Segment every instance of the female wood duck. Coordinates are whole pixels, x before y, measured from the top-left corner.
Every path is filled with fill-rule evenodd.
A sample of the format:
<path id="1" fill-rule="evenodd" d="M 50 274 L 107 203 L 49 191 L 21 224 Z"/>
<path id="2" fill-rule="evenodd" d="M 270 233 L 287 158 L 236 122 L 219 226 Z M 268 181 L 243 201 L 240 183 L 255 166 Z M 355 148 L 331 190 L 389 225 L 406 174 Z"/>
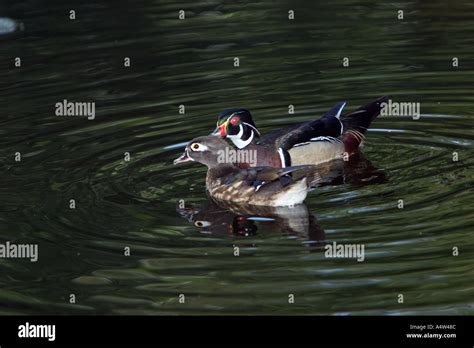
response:
<path id="1" fill-rule="evenodd" d="M 265 166 L 282 167 L 322 163 L 356 153 L 364 138 L 364 134 L 374 119 L 380 114 L 381 104 L 387 101 L 389 97 L 382 97 L 350 113 L 340 117 L 346 103 L 340 102 L 319 119 L 292 125 L 273 131 L 262 137 L 255 124 L 249 111 L 244 109 L 226 109 L 218 115 L 217 127 L 212 134 L 230 139 L 237 148 L 255 150 L 257 154 L 256 166 Z M 255 165 L 252 163 L 248 163 L 247 168 Z"/>
<path id="2" fill-rule="evenodd" d="M 221 155 L 233 150 L 227 142 L 219 137 L 211 136 L 204 136 L 193 139 L 187 146 L 183 154 L 173 162 L 177 164 L 190 161 L 202 163 L 208 167 L 206 178 L 206 187 L 212 197 L 218 200 L 229 201 L 238 204 L 244 204 L 274 206 L 290 206 L 302 203 L 305 198 L 310 187 L 321 178 L 312 166 L 299 166 L 283 168 L 263 167 L 257 167 L 246 169 L 239 168 L 234 162 L 225 160 Z"/>

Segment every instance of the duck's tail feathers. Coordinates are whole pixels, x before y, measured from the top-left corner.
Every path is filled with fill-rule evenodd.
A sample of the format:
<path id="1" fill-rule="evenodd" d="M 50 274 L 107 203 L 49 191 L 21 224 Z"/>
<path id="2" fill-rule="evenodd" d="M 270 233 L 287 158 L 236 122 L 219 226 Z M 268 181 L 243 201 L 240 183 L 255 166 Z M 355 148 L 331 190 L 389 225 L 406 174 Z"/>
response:
<path id="1" fill-rule="evenodd" d="M 357 109 L 357 110 L 342 116 L 341 119 L 344 128 L 344 132 L 351 130 L 354 130 L 363 134 L 364 134 L 369 127 L 372 121 L 379 116 L 382 108 L 382 104 L 388 102 L 388 96 L 383 96 L 372 102 Z"/>
<path id="2" fill-rule="evenodd" d="M 388 102 L 388 96 L 383 96 L 372 102 L 359 108 L 355 111 L 347 114 L 341 117 L 341 121 L 343 125 L 343 129 L 342 140 L 344 144 L 345 151 L 351 154 L 357 151 L 364 139 L 364 135 L 373 120 L 379 116 L 384 103 Z"/>

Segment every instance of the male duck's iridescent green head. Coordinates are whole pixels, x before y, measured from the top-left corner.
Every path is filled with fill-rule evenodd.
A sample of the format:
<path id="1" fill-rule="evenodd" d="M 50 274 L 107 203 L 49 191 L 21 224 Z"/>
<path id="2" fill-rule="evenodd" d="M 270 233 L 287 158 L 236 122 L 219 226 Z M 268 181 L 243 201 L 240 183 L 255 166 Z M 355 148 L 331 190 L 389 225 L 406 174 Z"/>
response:
<path id="1" fill-rule="evenodd" d="M 240 149 L 245 147 L 249 144 L 256 138 L 260 136 L 260 134 L 253 121 L 250 112 L 245 109 L 233 108 L 235 109 L 227 109 L 218 114 L 217 126 L 212 134 L 218 136 L 225 138 L 229 138 L 234 144 L 234 145 Z"/>

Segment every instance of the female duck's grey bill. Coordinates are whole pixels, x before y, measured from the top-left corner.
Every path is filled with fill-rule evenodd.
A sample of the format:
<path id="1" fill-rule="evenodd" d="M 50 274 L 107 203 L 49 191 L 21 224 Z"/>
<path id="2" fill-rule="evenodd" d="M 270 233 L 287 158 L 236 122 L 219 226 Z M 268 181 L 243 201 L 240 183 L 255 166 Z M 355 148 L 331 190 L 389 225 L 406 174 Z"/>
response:
<path id="1" fill-rule="evenodd" d="M 175 165 L 182 163 L 188 162 L 190 161 L 194 161 L 188 154 L 187 149 L 182 155 L 174 160 L 173 163 Z"/>

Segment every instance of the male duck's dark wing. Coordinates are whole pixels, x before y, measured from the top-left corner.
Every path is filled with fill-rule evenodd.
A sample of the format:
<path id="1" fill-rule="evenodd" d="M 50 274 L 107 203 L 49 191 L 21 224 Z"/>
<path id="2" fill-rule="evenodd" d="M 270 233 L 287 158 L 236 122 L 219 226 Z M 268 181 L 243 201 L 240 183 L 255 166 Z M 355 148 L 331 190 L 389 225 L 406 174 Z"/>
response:
<path id="1" fill-rule="evenodd" d="M 330 139 L 339 137 L 341 135 L 343 128 L 342 124 L 339 119 L 340 115 L 346 103 L 340 101 L 323 116 L 319 119 L 285 127 L 267 134 L 260 139 L 257 144 L 272 146 L 286 150 L 292 148 L 293 146 L 320 138 L 326 138 Z"/>

